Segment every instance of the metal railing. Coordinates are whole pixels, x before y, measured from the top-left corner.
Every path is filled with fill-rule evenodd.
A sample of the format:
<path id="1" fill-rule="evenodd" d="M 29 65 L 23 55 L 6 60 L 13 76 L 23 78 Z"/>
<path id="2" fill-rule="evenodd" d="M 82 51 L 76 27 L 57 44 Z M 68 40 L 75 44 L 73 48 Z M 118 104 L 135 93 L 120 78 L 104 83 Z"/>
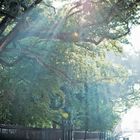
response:
<path id="1" fill-rule="evenodd" d="M 99 132 L 101 131 L 91 132 L 87 131 L 86 134 L 86 138 L 85 135 L 85 131 L 76 130 L 68 129 L 62 129 L 44 128 L 29 128 L 16 126 L 12 126 L 0 125 L 0 139 L 11 140 L 9 139 L 20 140 L 54 140 L 117 140 L 119 139 L 115 138 L 111 132 Z"/>

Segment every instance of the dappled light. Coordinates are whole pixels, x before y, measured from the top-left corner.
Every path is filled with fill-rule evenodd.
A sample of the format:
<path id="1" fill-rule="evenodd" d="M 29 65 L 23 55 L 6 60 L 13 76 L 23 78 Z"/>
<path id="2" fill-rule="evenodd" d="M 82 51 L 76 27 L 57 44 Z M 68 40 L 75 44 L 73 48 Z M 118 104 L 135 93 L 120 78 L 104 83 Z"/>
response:
<path id="1" fill-rule="evenodd" d="M 139 113 L 140 93 L 140 65 L 139 67 L 140 53 L 139 39 L 140 31 L 139 19 L 140 13 L 140 0 L 1 0 L 0 3 L 0 139 L 11 139 L 9 138 L 28 140 L 91 140 L 119 140 L 124 139 L 134 140 L 138 139 L 140 131 Z M 134 136 L 134 132 L 138 134 Z"/>

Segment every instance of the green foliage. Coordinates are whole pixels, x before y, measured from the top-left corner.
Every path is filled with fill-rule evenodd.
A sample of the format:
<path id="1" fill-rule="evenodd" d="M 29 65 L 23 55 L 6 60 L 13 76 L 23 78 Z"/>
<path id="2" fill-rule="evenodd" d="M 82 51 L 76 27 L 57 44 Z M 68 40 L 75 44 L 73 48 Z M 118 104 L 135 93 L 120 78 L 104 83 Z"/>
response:
<path id="1" fill-rule="evenodd" d="M 121 97 L 117 95 L 122 93 L 119 86 L 122 86 L 128 78 L 128 72 L 125 67 L 109 60 L 106 57 L 112 52 L 118 54 L 122 53 L 121 43 L 125 41 L 125 37 L 129 32 L 128 24 L 135 24 L 138 20 L 137 13 L 139 9 L 137 1 L 103 1 L 94 5 L 94 2 L 90 4 L 89 9 L 84 9 L 87 4 L 86 2 L 74 7 L 76 3 L 71 5 L 65 6 L 55 12 L 55 8 L 42 2 L 39 6 L 33 9 L 36 4 L 34 0 L 22 2 L 27 2 L 27 7 L 23 7 L 20 1 L 14 1 L 19 4 L 20 9 L 16 9 L 16 13 L 10 13 L 15 7 L 10 8 L 9 6 L 10 0 L 5 5 L 1 2 L 4 8 L 0 7 L 1 10 L 5 10 L 13 19 L 5 22 L 2 30 L 2 23 L 4 18 L 8 15 L 0 16 L 0 29 L 1 33 L 0 50 L 0 102 L 0 123 L 6 123 L 37 127 L 52 127 L 54 122 L 57 124 L 57 127 L 61 127 L 63 120 L 70 120 L 76 128 L 94 130 L 99 130 L 112 129 L 119 119 L 119 115 L 115 112 L 116 107 L 115 104 Z M 114 88 L 118 93 L 111 91 L 108 90 Z M 87 83 L 88 89 L 84 88 Z M 15 20 L 18 15 L 19 19 Z"/>

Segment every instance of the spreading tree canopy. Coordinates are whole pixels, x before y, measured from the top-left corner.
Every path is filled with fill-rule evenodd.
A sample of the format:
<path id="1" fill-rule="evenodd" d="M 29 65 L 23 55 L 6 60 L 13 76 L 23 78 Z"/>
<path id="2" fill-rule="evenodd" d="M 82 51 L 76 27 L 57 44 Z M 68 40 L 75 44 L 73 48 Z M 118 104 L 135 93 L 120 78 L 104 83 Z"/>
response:
<path id="1" fill-rule="evenodd" d="M 47 127 L 51 127 L 54 123 L 60 127 L 63 119 L 69 119 L 76 127 L 89 129 L 92 130 L 98 130 L 111 129 L 117 121 L 118 117 L 115 113 L 115 104 L 120 98 L 120 93 L 116 95 L 109 90 L 112 84 L 118 88 L 127 80 L 128 74 L 125 68 L 121 65 L 113 63 L 106 59 L 107 52 L 112 51 L 116 53 L 122 52 L 121 43 L 126 42 L 125 36 L 129 34 L 132 26 L 138 24 L 139 24 L 139 16 L 140 0 L 100 0 L 66 1 L 59 1 L 64 5 L 60 7 L 55 7 L 54 1 L 44 0 L 1 0 L 0 3 L 0 86 L 0 123 L 11 123 L 29 126 Z"/>

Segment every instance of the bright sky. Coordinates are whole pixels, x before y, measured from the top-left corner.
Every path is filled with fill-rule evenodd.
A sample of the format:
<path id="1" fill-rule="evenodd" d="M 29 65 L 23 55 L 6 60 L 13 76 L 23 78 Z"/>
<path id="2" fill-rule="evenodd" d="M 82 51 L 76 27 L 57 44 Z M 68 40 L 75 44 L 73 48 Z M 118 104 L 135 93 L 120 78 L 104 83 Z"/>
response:
<path id="1" fill-rule="evenodd" d="M 128 113 L 124 115 L 122 121 L 122 130 L 128 130 L 132 131 L 132 134 L 130 134 L 129 140 L 140 140 L 140 133 L 135 133 L 135 131 L 139 130 L 140 132 L 140 107 L 133 107 L 127 112 Z M 140 25 L 138 26 L 133 28 L 131 34 L 129 38 L 129 40 L 132 45 L 124 46 L 124 50 L 134 55 L 135 55 L 135 52 L 140 53 Z"/>
<path id="2" fill-rule="evenodd" d="M 140 130 L 140 108 L 138 107 L 133 107 L 127 112 L 128 113 L 124 115 L 122 121 L 122 129 L 125 130 L 132 130 L 130 131 Z"/>
<path id="3" fill-rule="evenodd" d="M 69 4 L 70 4 L 76 1 L 77 0 L 68 0 L 66 1 L 57 0 L 53 1 L 53 6 L 57 9 L 62 8 L 64 5 Z"/>
<path id="4" fill-rule="evenodd" d="M 140 53 L 140 25 L 136 27 L 135 27 L 132 29 L 130 37 L 127 38 L 129 38 L 129 42 L 133 45 L 128 45 L 124 46 L 124 50 L 131 53 L 138 52 Z"/>
<path id="5" fill-rule="evenodd" d="M 135 132 L 138 131 L 140 131 L 140 108 L 138 107 L 133 107 L 127 112 L 128 113 L 124 115 L 122 121 L 121 127 L 122 131 L 132 131 L 129 133 L 122 134 L 125 136 L 129 137 L 129 140 L 140 140 L 140 133 Z"/>
<path id="6" fill-rule="evenodd" d="M 135 50 L 136 51 L 140 52 L 140 26 L 135 27 L 132 31 L 131 38 L 131 42 Z"/>
<path id="7" fill-rule="evenodd" d="M 65 3 L 66 2 L 54 1 L 53 2 L 53 6 L 54 4 L 55 8 L 61 8 Z"/>

